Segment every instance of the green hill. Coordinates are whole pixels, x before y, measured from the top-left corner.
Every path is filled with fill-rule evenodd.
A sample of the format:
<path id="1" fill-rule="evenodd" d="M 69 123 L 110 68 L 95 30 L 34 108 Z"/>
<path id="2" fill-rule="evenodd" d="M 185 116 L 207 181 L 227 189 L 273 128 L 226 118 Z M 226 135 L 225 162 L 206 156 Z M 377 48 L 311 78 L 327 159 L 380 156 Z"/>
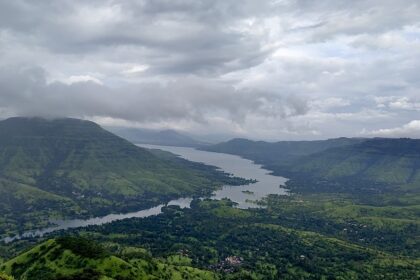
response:
<path id="1" fill-rule="evenodd" d="M 113 127 L 105 127 L 111 132 L 134 143 L 138 143 L 160 145 L 172 146 L 193 147 L 199 147 L 204 146 L 209 144 L 195 139 L 189 136 L 173 130 L 157 130 L 141 128 L 135 128 Z"/>
<path id="2" fill-rule="evenodd" d="M 419 192 L 420 180 L 420 140 L 412 139 L 386 139 L 378 138 L 365 141 L 358 144 L 330 149 L 301 158 L 287 168 L 292 177 L 297 177 L 308 176 L 314 179 L 339 182 L 347 187 L 352 186 L 361 190 L 378 192 L 402 190 L 406 193 L 415 192 Z M 325 187 L 329 185 L 324 183 Z"/>
<path id="3" fill-rule="evenodd" d="M 201 150 L 223 153 L 234 154 L 254 161 L 265 166 L 274 171 L 278 168 L 288 164 L 301 157 L 326 150 L 330 148 L 356 144 L 364 141 L 364 139 L 358 138 L 342 138 L 313 141 L 285 141 L 275 142 L 255 141 L 237 138 L 226 142 L 200 148 Z"/>
<path id="4" fill-rule="evenodd" d="M 155 259 L 145 250 L 141 248 L 129 247 L 125 247 L 120 253 L 118 257 L 108 253 L 106 248 L 96 242 L 82 238 L 70 237 L 63 237 L 56 239 L 51 239 L 37 246 L 1 265 L 0 270 L 6 273 L 6 275 L 11 275 L 16 279 L 68 280 L 125 279 L 123 280 L 140 279 L 217 279 L 215 274 L 211 272 L 193 268 L 185 264 L 189 261 L 185 257 L 184 264 Z"/>
<path id="5" fill-rule="evenodd" d="M 211 167 L 186 161 L 169 154 L 161 153 L 153 153 L 148 150 L 140 148 L 121 138 L 103 129 L 93 122 L 71 119 L 46 120 L 39 118 L 12 118 L 0 122 L 0 213 L 0 235 L 7 231 L 11 232 L 45 224 L 51 218 L 96 215 L 103 215 L 111 212 L 137 210 L 180 196 L 207 193 L 223 183 L 233 181 L 228 176 Z"/>
<path id="6" fill-rule="evenodd" d="M 290 141 L 271 143 L 261 141 L 257 142 L 244 139 L 236 139 L 220 144 L 202 148 L 210 151 L 234 154 L 253 160 L 263 165 L 275 174 L 290 178 L 287 184 L 294 192 L 327 193 L 335 192 L 356 195 L 364 200 L 371 199 L 373 204 L 389 202 L 392 200 L 396 203 L 410 204 L 411 205 L 420 203 L 420 139 L 399 139 L 377 138 L 370 139 L 352 138 L 338 138 L 334 139 L 315 141 Z M 365 194 L 373 194 L 383 196 L 366 196 Z"/>

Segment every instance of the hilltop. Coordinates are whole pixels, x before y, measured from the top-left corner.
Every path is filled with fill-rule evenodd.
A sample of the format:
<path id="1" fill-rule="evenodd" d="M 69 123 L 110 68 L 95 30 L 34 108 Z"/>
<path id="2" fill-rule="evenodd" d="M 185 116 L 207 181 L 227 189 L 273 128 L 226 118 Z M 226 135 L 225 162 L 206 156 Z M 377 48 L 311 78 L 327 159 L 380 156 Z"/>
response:
<path id="1" fill-rule="evenodd" d="M 145 249 L 136 247 L 126 247 L 121 250 L 118 257 L 108 252 L 107 248 L 100 244 L 88 239 L 77 237 L 62 237 L 60 238 L 47 240 L 39 245 L 1 265 L 0 270 L 4 271 L 7 275 L 12 275 L 17 279 L 69 280 L 120 279 L 132 280 L 130 279 L 217 279 L 214 273 L 190 267 L 184 262 L 166 262 L 162 260 L 154 259 Z"/>
<path id="2" fill-rule="evenodd" d="M 236 138 L 228 141 L 213 145 L 202 147 L 201 150 L 238 155 L 264 165 L 269 169 L 274 170 L 279 167 L 290 164 L 295 160 L 301 157 L 326 150 L 330 148 L 350 145 L 362 142 L 365 140 L 361 138 L 342 138 L 312 141 L 284 141 L 274 142 L 256 141 L 240 138 Z"/>
<path id="3" fill-rule="evenodd" d="M 115 134 L 132 142 L 138 144 L 147 144 L 160 145 L 171 146 L 194 147 L 199 147 L 204 146 L 209 144 L 195 139 L 194 138 L 174 130 L 166 129 L 168 130 L 156 130 L 140 128 L 134 128 L 112 127 L 107 127 L 107 129 Z"/>

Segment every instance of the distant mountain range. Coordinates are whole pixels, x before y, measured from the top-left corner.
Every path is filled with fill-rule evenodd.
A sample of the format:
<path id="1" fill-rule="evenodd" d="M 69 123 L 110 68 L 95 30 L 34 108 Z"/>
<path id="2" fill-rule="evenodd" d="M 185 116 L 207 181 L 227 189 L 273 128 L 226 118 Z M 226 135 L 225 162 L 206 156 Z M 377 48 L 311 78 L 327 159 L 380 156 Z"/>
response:
<path id="1" fill-rule="evenodd" d="M 149 144 L 171 146 L 195 147 L 199 147 L 208 145 L 210 144 L 193 138 L 193 137 L 183 134 L 174 130 L 156 130 L 140 128 L 109 127 L 106 127 L 109 131 L 136 144 Z"/>
<path id="2" fill-rule="evenodd" d="M 398 139 L 376 138 L 371 139 L 355 138 L 338 138 L 334 139 L 315 141 L 288 141 L 272 143 L 261 141 L 252 141 L 244 139 L 236 139 L 226 142 L 201 148 L 208 151 L 219 152 L 234 154 L 253 160 L 271 170 L 276 174 L 286 176 L 298 181 L 302 184 L 305 178 L 307 187 L 311 185 L 314 190 L 319 187 L 328 188 L 332 191 L 338 188 L 336 183 L 349 190 L 379 190 L 384 187 L 393 188 L 403 188 L 407 190 L 420 191 L 420 139 Z"/>
<path id="3" fill-rule="evenodd" d="M 109 132 L 92 122 L 75 119 L 67 119 L 47 120 L 39 118 L 11 118 L 0 122 L 0 214 L 0 235 L 5 233 L 5 229 L 12 231 L 28 228 L 47 223 L 50 218 L 68 216 L 78 216 L 101 215 L 116 211 L 127 211 L 151 206 L 174 197 L 210 192 L 218 186 L 232 179 L 228 176 L 212 167 L 187 161 L 168 153 L 150 151 L 136 146 L 128 141 Z"/>
<path id="4" fill-rule="evenodd" d="M 363 142 L 366 139 L 356 138 L 341 138 L 325 140 L 311 141 L 286 141 L 274 142 L 256 141 L 240 138 L 236 138 L 229 141 L 200 148 L 202 150 L 216 152 L 233 154 L 238 155 L 264 165 L 270 169 L 274 170 L 281 166 L 292 163 L 295 160 L 301 157 L 326 150 L 331 148 L 355 144 Z"/>

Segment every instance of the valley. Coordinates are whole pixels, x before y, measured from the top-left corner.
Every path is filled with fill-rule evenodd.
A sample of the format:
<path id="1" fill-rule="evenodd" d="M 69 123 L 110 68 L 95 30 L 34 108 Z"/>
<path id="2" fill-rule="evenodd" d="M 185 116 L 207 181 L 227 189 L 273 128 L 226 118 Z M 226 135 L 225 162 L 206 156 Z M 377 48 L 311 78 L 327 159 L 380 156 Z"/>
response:
<path id="1" fill-rule="evenodd" d="M 60 1 L 0 0 L 0 280 L 420 280 L 420 1 L 261 0 L 64 0 Z"/>
<path id="2" fill-rule="evenodd" d="M 196 187 L 202 191 L 179 193 L 176 200 L 170 201 L 170 196 L 159 196 L 150 209 L 118 215 L 112 215 L 85 220 L 62 220 L 57 227 L 46 228 L 38 232 L 31 231 L 20 239 L 12 239 L 0 245 L 0 271 L 17 279 L 33 279 L 42 275 L 49 279 L 261 279 L 414 279 L 420 275 L 419 234 L 420 230 L 420 213 L 417 184 L 402 177 L 386 177 L 387 170 L 397 171 L 414 166 L 417 160 L 416 146 L 409 142 L 409 148 L 405 147 L 406 140 L 360 139 L 352 140 L 338 139 L 325 142 L 286 143 L 294 155 L 273 163 L 276 158 L 273 153 L 261 154 L 256 163 L 232 154 L 240 152 L 226 150 L 229 154 L 201 151 L 193 148 L 143 145 L 138 149 L 170 166 L 184 167 L 208 180 Z M 257 148 L 242 146 L 241 152 L 259 153 Z M 376 173 L 383 179 L 401 178 L 393 184 L 376 179 Z M 395 160 L 396 156 L 406 158 L 403 162 L 412 161 L 408 166 Z M 278 176 L 279 172 L 285 174 L 290 180 Z M 205 182 L 219 185 L 208 185 L 203 189 Z M 415 180 L 416 176 L 411 175 L 409 180 Z M 387 161 L 395 165 L 390 167 Z"/>
<path id="3" fill-rule="evenodd" d="M 246 184 L 247 180 L 229 176 L 213 167 L 184 160 L 168 153 L 157 152 L 153 153 L 114 135 L 92 122 L 73 119 L 48 120 L 37 118 L 13 118 L 0 122 L 0 196 L 0 210 L 3 214 L 0 218 L 0 236 L 12 235 L 30 229 L 34 229 L 51 225 L 50 221 L 66 218 L 85 218 L 113 213 L 124 213 L 146 209 L 179 197 L 209 194 L 224 184 Z"/>
<path id="4" fill-rule="evenodd" d="M 286 190 L 282 187 L 287 180 L 286 178 L 271 175 L 268 170 L 263 169 L 251 161 L 233 155 L 201 151 L 186 147 L 159 146 L 141 144 L 140 147 L 150 149 L 151 153 L 156 154 L 164 154 L 172 157 L 179 156 L 184 160 L 188 160 L 197 164 L 205 164 L 209 166 L 213 166 L 234 178 L 240 178 L 247 177 L 243 185 L 224 185 L 203 197 L 195 196 L 195 198 L 228 199 L 235 203 L 235 207 L 242 208 L 249 208 L 262 207 L 255 202 L 271 194 L 286 194 Z M 183 197 L 171 200 L 163 204 L 155 205 L 147 209 L 143 209 L 138 211 L 118 214 L 111 214 L 104 216 L 93 217 L 85 220 L 81 219 L 57 220 L 52 222 L 55 224 L 49 227 L 26 231 L 18 235 L 4 238 L 4 242 L 11 242 L 17 239 L 24 238 L 41 237 L 46 234 L 56 231 L 60 231 L 75 228 L 106 224 L 115 221 L 132 218 L 142 218 L 157 215 L 162 213 L 162 208 L 168 205 L 174 205 L 184 208 L 189 208 L 193 197 Z M 173 155 L 168 155 L 169 151 Z"/>

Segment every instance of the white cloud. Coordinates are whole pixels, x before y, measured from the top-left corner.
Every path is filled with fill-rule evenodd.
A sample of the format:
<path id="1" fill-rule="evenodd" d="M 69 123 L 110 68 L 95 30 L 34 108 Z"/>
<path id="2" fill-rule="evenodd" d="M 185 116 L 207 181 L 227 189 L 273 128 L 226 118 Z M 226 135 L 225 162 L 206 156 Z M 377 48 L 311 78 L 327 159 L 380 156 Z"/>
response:
<path id="1" fill-rule="evenodd" d="M 378 107 L 399 110 L 409 110 L 420 111 L 420 99 L 418 100 L 413 99 L 415 98 L 410 98 L 406 96 L 381 96 L 373 98 L 376 102 Z"/>
<path id="2" fill-rule="evenodd" d="M 385 129 L 381 129 L 370 131 L 365 130 L 360 134 L 365 135 L 371 136 L 388 137 L 403 137 L 420 138 L 420 120 L 413 120 L 408 123 L 403 125 L 400 127 L 389 128 Z"/>
<path id="3" fill-rule="evenodd" d="M 89 82 L 93 82 L 100 85 L 104 84 L 102 82 L 102 81 L 97 78 L 94 77 L 89 75 L 73 75 L 75 76 L 71 76 L 66 79 L 62 80 L 62 82 L 69 85 L 77 83 Z"/>
<path id="4" fill-rule="evenodd" d="M 348 106 L 351 104 L 350 100 L 339 97 L 328 97 L 330 98 L 322 99 L 316 99 L 310 102 L 310 106 L 319 110 L 327 110 L 340 108 Z"/>
<path id="5" fill-rule="evenodd" d="M 129 75 L 138 74 L 147 70 L 150 67 L 147 65 L 134 65 L 128 69 L 124 70 L 123 73 Z"/>

